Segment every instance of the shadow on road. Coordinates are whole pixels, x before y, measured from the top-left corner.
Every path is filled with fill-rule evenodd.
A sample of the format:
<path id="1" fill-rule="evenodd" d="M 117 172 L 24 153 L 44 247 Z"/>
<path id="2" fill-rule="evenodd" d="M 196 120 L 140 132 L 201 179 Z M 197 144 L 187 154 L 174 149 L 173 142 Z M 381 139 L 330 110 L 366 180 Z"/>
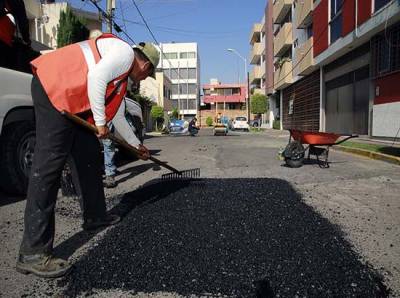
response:
<path id="1" fill-rule="evenodd" d="M 58 286 L 64 287 L 66 296 L 75 296 L 83 293 L 96 295 L 96 290 L 123 290 L 130 294 L 159 292 L 166 293 L 177 293 L 184 296 L 197 295 L 236 297 L 355 297 L 385 297 L 389 294 L 381 281 L 381 277 L 363 263 L 343 236 L 341 231 L 303 202 L 300 194 L 286 181 L 278 179 L 209 179 L 181 182 L 166 182 L 154 183 L 131 193 L 126 194 L 114 211 L 124 216 L 123 221 L 112 229 L 84 256 L 77 262 L 75 271 L 68 277 L 59 281 Z M 76 236 L 57 247 L 60 252 L 80 241 L 80 236 Z"/>

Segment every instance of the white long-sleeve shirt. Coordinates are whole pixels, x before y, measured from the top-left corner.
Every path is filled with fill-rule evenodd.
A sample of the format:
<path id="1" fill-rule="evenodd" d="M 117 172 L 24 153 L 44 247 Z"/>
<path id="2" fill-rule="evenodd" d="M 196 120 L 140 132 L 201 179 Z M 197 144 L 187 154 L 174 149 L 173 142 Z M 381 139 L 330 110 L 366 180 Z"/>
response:
<path id="1" fill-rule="evenodd" d="M 98 127 L 106 124 L 105 107 L 105 99 L 107 84 L 129 70 L 132 65 L 134 58 L 134 52 L 131 46 L 125 42 L 116 38 L 102 38 L 97 41 L 97 45 L 101 58 L 99 62 L 88 70 L 88 96 L 95 123 Z"/>
<path id="2" fill-rule="evenodd" d="M 140 140 L 137 138 L 133 130 L 133 129 L 128 122 L 126 118 L 126 104 L 125 100 L 123 100 L 116 114 L 112 120 L 112 124 L 113 124 L 116 130 L 127 143 L 136 148 L 138 148 L 139 144 L 141 144 Z"/>

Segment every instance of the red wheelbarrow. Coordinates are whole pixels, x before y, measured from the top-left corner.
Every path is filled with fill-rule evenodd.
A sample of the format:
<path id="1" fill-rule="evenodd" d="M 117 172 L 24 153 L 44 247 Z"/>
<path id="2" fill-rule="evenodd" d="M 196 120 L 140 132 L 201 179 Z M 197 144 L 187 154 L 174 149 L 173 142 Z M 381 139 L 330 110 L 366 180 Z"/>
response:
<path id="1" fill-rule="evenodd" d="M 310 155 L 315 155 L 320 168 L 329 168 L 328 156 L 330 147 L 334 145 L 338 145 L 352 138 L 358 137 L 358 135 L 343 135 L 332 133 L 317 132 L 303 131 L 295 129 L 289 129 L 290 135 L 288 144 L 282 154 L 287 165 L 293 168 L 302 167 L 306 152 L 308 149 L 308 160 L 310 160 Z M 338 141 L 340 137 L 344 137 L 345 138 Z"/>

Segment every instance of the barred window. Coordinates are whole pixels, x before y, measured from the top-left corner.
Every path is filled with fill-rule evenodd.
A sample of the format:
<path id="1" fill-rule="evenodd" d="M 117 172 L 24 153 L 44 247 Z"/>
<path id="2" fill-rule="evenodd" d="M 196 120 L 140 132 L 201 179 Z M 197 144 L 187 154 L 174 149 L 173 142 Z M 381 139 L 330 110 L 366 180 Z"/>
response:
<path id="1" fill-rule="evenodd" d="M 374 77 L 380 76 L 388 73 L 400 70 L 400 24 L 389 28 L 380 34 L 375 36 L 371 41 L 372 72 Z"/>

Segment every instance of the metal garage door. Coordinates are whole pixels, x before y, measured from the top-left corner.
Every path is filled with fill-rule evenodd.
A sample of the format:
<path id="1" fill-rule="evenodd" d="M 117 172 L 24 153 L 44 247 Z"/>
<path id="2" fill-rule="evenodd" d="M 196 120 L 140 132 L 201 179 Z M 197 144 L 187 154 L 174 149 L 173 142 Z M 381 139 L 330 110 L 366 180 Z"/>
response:
<path id="1" fill-rule="evenodd" d="M 343 134 L 368 134 L 368 121 L 369 91 L 368 67 L 366 67 L 347 74 L 330 81 L 326 83 L 326 103 L 325 107 L 326 127 L 326 132 L 333 132 Z"/>

